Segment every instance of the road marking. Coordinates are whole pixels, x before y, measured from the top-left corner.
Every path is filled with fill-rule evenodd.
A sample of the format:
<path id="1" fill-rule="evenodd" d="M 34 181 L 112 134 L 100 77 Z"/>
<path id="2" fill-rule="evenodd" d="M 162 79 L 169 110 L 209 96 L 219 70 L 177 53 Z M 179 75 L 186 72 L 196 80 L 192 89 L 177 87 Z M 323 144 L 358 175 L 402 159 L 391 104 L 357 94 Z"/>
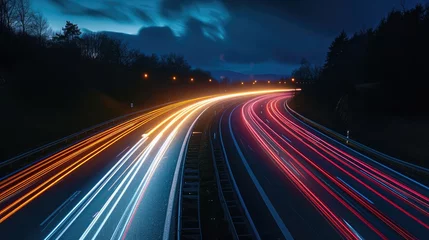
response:
<path id="1" fill-rule="evenodd" d="M 263 200 L 280 230 L 285 238 L 288 239 L 293 239 L 292 235 L 291 234 L 281 218 L 265 192 L 254 174 L 252 169 L 251 169 L 240 148 L 239 147 L 233 132 L 232 129 L 231 118 L 232 114 L 236 109 L 238 106 L 232 110 L 230 115 L 229 116 L 229 128 L 231 136 L 233 140 L 234 144 L 245 167 Z"/>
<path id="2" fill-rule="evenodd" d="M 40 224 L 40 226 L 47 225 L 41 230 L 43 231 L 60 211 L 69 203 L 74 200 L 74 199 L 80 192 L 81 191 L 76 191 L 68 198 L 53 212 Z"/>
<path id="3" fill-rule="evenodd" d="M 124 150 L 119 153 L 116 157 L 117 158 L 129 148 L 129 146 L 127 146 Z"/>
<path id="4" fill-rule="evenodd" d="M 292 172 L 296 172 L 294 173 L 301 176 L 301 174 L 299 174 L 299 172 L 287 161 L 282 157 L 279 157 L 294 171 Z"/>
<path id="5" fill-rule="evenodd" d="M 290 112 L 287 108 L 286 105 L 289 107 L 287 101 L 284 105 L 284 107 L 285 111 L 296 120 L 298 121 L 308 128 L 313 130 L 323 136 L 331 140 L 336 143 L 340 144 L 340 145 L 345 147 L 351 151 L 369 160 L 373 163 L 383 167 L 384 168 L 414 183 L 427 190 L 429 190 L 429 187 L 403 174 L 367 156 L 353 149 L 349 146 L 340 142 L 325 134 L 313 127 L 299 119 L 292 114 Z M 374 153 L 389 157 L 392 160 L 390 156 L 387 155 L 377 151 L 359 143 L 355 142 L 356 143 L 366 148 Z M 415 165 L 413 166 L 421 169 L 422 167 L 413 164 L 407 163 L 407 165 Z M 318 125 L 323 127 L 322 125 L 316 123 L 310 120 L 312 122 Z M 400 159 L 400 163 L 404 164 L 405 163 L 401 160 Z M 396 163 L 399 159 L 395 159 Z M 331 130 L 325 127 L 324 128 L 329 130 Z"/>
<path id="6" fill-rule="evenodd" d="M 374 204 L 371 200 L 366 197 L 354 188 L 339 177 L 336 178 L 338 179 L 345 184 L 354 191 L 358 194 L 363 198 L 365 199 L 372 204 Z"/>
<path id="7" fill-rule="evenodd" d="M 357 235 L 355 236 L 359 238 L 357 239 L 364 240 L 364 238 L 362 238 L 360 234 L 345 220 L 343 218 L 343 220 L 354 234 Z"/>
<path id="8" fill-rule="evenodd" d="M 191 131 L 194 127 L 196 123 L 200 118 L 201 116 L 207 109 L 205 109 L 198 115 L 192 123 L 185 137 L 185 141 L 183 143 L 180 151 L 178 160 L 176 166 L 173 179 L 171 186 L 167 208 L 162 239 L 166 240 L 170 239 L 171 225 L 172 220 L 173 216 L 173 212 L 174 204 L 176 200 L 176 191 L 178 183 L 182 184 L 182 179 L 179 179 L 179 174 L 183 176 L 184 166 L 183 167 L 184 161 L 184 157 L 186 154 L 185 150 L 187 147 L 189 142 Z M 181 187 L 179 191 L 183 191 Z M 180 197 L 178 201 L 182 201 Z M 180 229 L 176 230 L 180 232 Z M 179 212 L 181 209 L 179 207 Z"/>
<path id="9" fill-rule="evenodd" d="M 291 143 L 291 140 L 284 135 L 282 133 L 282 137 L 286 140 Z"/>
<path id="10" fill-rule="evenodd" d="M 374 180 L 381 184 L 395 193 L 401 197 L 405 199 L 407 199 L 409 198 L 404 195 L 400 193 L 394 189 L 377 179 L 376 178 L 361 170 L 359 170 L 363 173 Z"/>
<path id="11" fill-rule="evenodd" d="M 248 147 L 251 151 L 253 151 L 254 153 L 254 151 L 250 146 L 249 144 Z"/>
<path id="12" fill-rule="evenodd" d="M 236 191 L 236 194 L 242 206 L 246 216 L 252 228 L 255 235 L 256 235 L 255 238 L 259 240 L 261 239 L 251 216 L 241 195 L 240 191 L 238 187 L 231 169 L 226 151 L 223 140 L 222 136 L 221 125 L 221 120 L 223 119 L 225 112 L 222 113 L 221 119 L 218 126 L 219 136 L 220 143 L 223 151 L 223 157 L 224 155 L 226 165 L 229 172 L 230 178 L 233 186 Z M 233 138 L 233 139 L 235 143 L 237 147 L 239 145 L 238 144 L 235 138 Z M 231 113 L 232 114 L 233 110 Z M 230 121 L 229 124 L 231 123 Z M 231 124 L 230 127 L 231 129 Z"/>

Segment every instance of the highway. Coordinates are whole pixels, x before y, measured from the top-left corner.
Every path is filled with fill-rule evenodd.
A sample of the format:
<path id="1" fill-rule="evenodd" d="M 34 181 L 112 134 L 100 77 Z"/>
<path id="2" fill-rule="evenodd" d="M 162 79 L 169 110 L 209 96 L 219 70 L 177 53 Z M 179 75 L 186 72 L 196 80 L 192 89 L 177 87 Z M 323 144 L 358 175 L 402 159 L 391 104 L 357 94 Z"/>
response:
<path id="1" fill-rule="evenodd" d="M 261 239 L 427 239 L 429 235 L 429 188 L 359 153 L 311 128 L 293 116 L 286 106 L 286 102 L 294 94 L 286 93 L 275 93 L 257 97 L 227 108 L 210 131 L 219 135 L 230 166 L 230 174 L 234 177 L 245 205 Z"/>
<path id="2" fill-rule="evenodd" d="M 190 100 L 169 105 L 144 114 L 99 133 L 0 179 L 0 229 L 3 239 L 168 239 L 172 238 L 176 224 L 178 182 L 182 163 L 182 158 L 188 138 L 196 121 L 209 108 L 215 104 L 242 97 L 277 92 L 281 90 L 272 90 L 223 95 Z"/>
<path id="3" fill-rule="evenodd" d="M 429 188 L 391 169 L 384 166 L 311 128 L 293 116 L 286 104 L 293 94 L 287 91 L 273 90 L 220 95 L 175 103 L 148 112 L 103 131 L 0 179 L 0 229 L 3 239 L 171 239 L 175 237 L 177 222 L 177 199 L 184 152 L 194 124 L 205 111 L 219 103 L 224 107 L 213 119 L 210 130 L 211 137 L 217 136 L 229 166 L 229 173 L 234 180 L 251 226 L 257 234 L 256 239 L 426 239 L 429 233 Z"/>

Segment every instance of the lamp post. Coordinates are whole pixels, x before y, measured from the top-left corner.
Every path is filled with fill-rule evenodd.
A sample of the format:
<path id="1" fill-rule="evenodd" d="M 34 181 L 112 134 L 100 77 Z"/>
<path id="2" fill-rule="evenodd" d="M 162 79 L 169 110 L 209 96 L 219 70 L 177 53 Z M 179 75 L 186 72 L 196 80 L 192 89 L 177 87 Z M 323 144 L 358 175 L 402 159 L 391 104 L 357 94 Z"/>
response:
<path id="1" fill-rule="evenodd" d="M 291 80 L 294 85 L 294 98 L 296 94 L 296 87 L 295 78 L 292 78 Z"/>

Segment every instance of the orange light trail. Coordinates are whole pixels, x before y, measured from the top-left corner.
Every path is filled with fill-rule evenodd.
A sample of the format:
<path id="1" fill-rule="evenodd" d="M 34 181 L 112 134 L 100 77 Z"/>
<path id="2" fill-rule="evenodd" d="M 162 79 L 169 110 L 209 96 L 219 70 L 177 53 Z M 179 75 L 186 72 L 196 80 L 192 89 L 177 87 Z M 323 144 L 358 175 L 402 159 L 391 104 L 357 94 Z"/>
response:
<path id="1" fill-rule="evenodd" d="M 268 90 L 264 91 L 258 91 L 216 96 L 198 98 L 175 103 L 146 113 L 99 133 L 56 153 L 49 157 L 28 167 L 21 171 L 5 179 L 0 182 L 0 203 L 10 200 L 0 211 L 0 223 L 4 222 L 8 218 L 55 185 L 80 167 L 108 148 L 128 135 L 146 124 L 177 108 L 183 108 L 166 117 L 145 135 L 148 137 L 164 125 L 167 124 L 162 131 L 163 132 L 170 128 L 173 124 L 186 115 L 211 104 L 226 99 L 254 94 L 260 94 L 274 92 L 280 92 L 285 90 Z M 192 105 L 186 107 L 187 103 Z"/>

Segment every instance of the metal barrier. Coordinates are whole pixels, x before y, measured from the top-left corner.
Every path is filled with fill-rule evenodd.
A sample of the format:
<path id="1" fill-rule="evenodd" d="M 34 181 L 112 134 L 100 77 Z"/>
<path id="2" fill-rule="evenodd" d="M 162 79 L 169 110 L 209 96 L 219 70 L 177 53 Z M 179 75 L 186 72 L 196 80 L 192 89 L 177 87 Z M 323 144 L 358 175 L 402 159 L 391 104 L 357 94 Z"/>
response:
<path id="1" fill-rule="evenodd" d="M 178 227 L 179 231 L 177 239 L 191 239 L 196 240 L 201 239 L 200 209 L 199 178 L 199 155 L 201 146 L 202 134 L 201 132 L 193 132 L 188 142 L 187 150 L 184 162 L 184 165 L 182 177 L 181 190 L 179 194 L 179 206 Z"/>
<path id="2" fill-rule="evenodd" d="M 383 160 L 409 169 L 429 176 L 429 169 L 410 163 L 388 155 L 380 152 L 362 144 L 351 139 L 319 124 L 301 115 L 294 110 L 288 105 L 288 101 L 285 101 L 285 107 L 286 111 L 290 113 L 294 118 L 315 129 L 327 137 L 346 146 L 348 146 L 351 150 L 355 149 L 375 158 Z M 357 153 L 365 157 L 368 157 L 361 154 L 355 151 Z"/>
<path id="3" fill-rule="evenodd" d="M 53 149 L 58 145 L 70 142 L 66 147 L 70 146 L 79 141 L 76 140 L 82 140 L 89 137 L 98 132 L 107 129 L 110 125 L 110 127 L 120 123 L 129 118 L 136 115 L 158 108 L 174 103 L 175 102 L 169 102 L 162 104 L 149 108 L 144 109 L 109 120 L 88 128 L 55 141 L 23 153 L 11 158 L 4 161 L 0 162 L 0 169 L 9 165 L 30 157 L 39 153 L 45 153 L 48 149 Z M 60 150 L 64 148 L 60 148 L 56 150 Z"/>
<path id="4" fill-rule="evenodd" d="M 213 141 L 210 136 L 210 143 L 212 150 L 212 155 L 215 173 L 218 189 L 218 193 L 221 204 L 224 211 L 224 215 L 230 227 L 231 232 L 234 239 L 255 239 L 256 234 L 252 231 L 246 215 L 242 207 L 242 198 L 237 195 L 238 191 L 237 186 L 233 180 L 231 175 L 232 173 L 228 161 L 225 159 L 226 153 L 223 149 L 219 140 Z"/>

